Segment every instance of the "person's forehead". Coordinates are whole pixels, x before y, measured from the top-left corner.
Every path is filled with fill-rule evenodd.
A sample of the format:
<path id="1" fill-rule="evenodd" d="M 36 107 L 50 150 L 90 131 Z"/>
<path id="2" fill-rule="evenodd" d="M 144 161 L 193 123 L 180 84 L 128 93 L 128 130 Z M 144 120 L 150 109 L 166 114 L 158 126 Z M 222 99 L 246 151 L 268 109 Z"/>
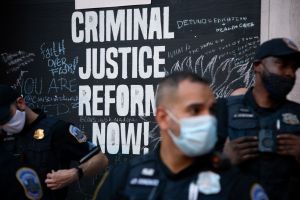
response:
<path id="1" fill-rule="evenodd" d="M 208 85 L 207 85 L 203 83 L 196 82 L 192 82 L 188 80 L 184 80 L 186 81 L 183 81 L 179 84 L 177 92 L 177 96 L 181 101 L 190 102 L 202 102 L 213 101 L 214 99 L 213 93 L 212 92 Z"/>

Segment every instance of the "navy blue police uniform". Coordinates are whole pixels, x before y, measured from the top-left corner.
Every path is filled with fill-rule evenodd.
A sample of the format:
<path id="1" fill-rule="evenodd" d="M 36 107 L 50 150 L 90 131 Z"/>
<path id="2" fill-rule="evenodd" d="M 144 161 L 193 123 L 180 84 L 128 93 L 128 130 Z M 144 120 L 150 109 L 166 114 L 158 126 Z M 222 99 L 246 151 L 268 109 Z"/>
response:
<path id="1" fill-rule="evenodd" d="M 226 101 L 223 99 L 219 101 L 220 111 L 219 116 L 221 120 L 218 128 L 219 140 L 217 148 L 221 149 L 228 135 L 231 140 L 245 136 L 259 136 L 259 131 L 269 131 L 271 135 L 268 142 L 274 143 L 269 146 L 274 149 L 270 149 L 266 152 L 260 151 L 259 156 L 256 158 L 250 159 L 240 164 L 239 165 L 240 170 L 244 173 L 252 176 L 261 183 L 271 200 L 282 199 L 300 199 L 300 192 L 299 188 L 300 184 L 300 166 L 296 159 L 288 156 L 283 156 L 276 153 L 276 136 L 279 134 L 291 134 L 300 135 L 300 105 L 294 102 L 287 100 L 281 103 L 277 107 L 271 108 L 261 108 L 256 103 L 252 93 L 252 88 L 250 88 L 245 95 L 228 97 Z M 259 141 L 260 145 L 263 143 Z"/>
<path id="2" fill-rule="evenodd" d="M 253 181 L 239 175 L 237 171 L 233 169 L 214 167 L 212 163 L 213 156 L 209 154 L 199 157 L 195 163 L 180 172 L 175 174 L 170 171 L 160 159 L 159 149 L 146 155 L 138 157 L 128 162 L 112 167 L 108 176 L 97 195 L 98 200 L 155 200 L 159 199 L 170 200 L 189 200 L 208 199 L 213 200 L 226 199 L 267 199 L 263 189 Z"/>
<path id="3" fill-rule="evenodd" d="M 20 165 L 17 159 L 3 148 L 0 142 L 0 199 L 18 200 L 39 199 L 43 196 L 40 181 L 36 173 L 31 169 Z"/>
<path id="4" fill-rule="evenodd" d="M 69 169 L 71 160 L 78 161 L 91 152 L 98 148 L 88 141 L 86 137 L 78 128 L 67 122 L 51 117 L 47 117 L 45 113 L 40 112 L 38 118 L 33 123 L 28 126 L 25 126 L 21 132 L 17 134 L 6 136 L 3 140 L 3 146 L 16 157 L 19 162 L 29 166 L 36 170 L 41 180 L 44 196 L 43 194 L 43 199 L 53 199 L 57 200 L 66 198 L 67 194 L 67 187 L 57 190 L 50 190 L 45 183 L 46 175 L 52 171 L 50 170 Z"/>

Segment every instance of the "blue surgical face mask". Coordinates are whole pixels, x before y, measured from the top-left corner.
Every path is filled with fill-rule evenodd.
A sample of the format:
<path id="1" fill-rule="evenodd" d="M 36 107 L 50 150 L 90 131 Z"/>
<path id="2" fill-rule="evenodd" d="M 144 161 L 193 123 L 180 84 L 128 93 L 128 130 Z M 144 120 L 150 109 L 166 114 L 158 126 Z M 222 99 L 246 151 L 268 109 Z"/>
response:
<path id="1" fill-rule="evenodd" d="M 217 141 L 217 133 L 216 129 L 217 125 L 217 121 L 215 117 L 211 115 L 203 115 L 195 117 L 184 118 L 179 120 L 169 111 L 167 111 L 169 116 L 177 123 L 180 125 L 180 132 L 179 137 L 175 135 L 172 130 L 169 129 L 168 133 L 178 148 L 186 155 L 190 157 L 194 157 L 203 155 L 211 151 L 214 147 Z"/>

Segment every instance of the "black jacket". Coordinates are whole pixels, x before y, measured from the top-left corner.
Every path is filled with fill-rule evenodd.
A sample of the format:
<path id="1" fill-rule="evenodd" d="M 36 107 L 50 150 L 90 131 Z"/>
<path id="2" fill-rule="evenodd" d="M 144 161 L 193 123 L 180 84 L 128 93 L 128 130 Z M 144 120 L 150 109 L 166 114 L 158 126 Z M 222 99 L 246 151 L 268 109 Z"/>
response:
<path id="1" fill-rule="evenodd" d="M 251 193 L 255 193 L 265 196 L 264 192 L 262 188 L 252 180 L 240 175 L 238 171 L 234 169 L 217 169 L 212 166 L 211 158 L 213 157 L 209 154 L 198 158 L 196 162 L 190 166 L 176 174 L 173 174 L 164 164 L 161 160 L 159 154 L 159 150 L 158 150 L 147 155 L 139 157 L 127 163 L 113 167 L 110 171 L 110 173 L 104 184 L 101 188 L 98 194 L 98 200 L 156 200 L 160 199 L 169 200 L 203 199 L 218 200 L 222 199 L 227 200 L 228 199 L 237 200 L 252 199 Z M 196 189 L 201 181 L 199 177 L 206 174 L 210 174 L 207 176 L 215 176 L 220 178 L 215 183 L 220 186 L 220 192 L 213 184 L 208 184 L 209 187 L 217 190 L 209 194 L 204 194 L 205 190 Z"/>

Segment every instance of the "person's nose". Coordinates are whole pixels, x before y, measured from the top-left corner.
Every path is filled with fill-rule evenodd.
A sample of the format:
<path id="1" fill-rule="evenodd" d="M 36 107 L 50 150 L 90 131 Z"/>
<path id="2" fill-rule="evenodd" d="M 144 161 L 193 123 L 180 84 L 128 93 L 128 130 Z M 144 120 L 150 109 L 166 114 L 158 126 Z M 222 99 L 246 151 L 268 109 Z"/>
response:
<path id="1" fill-rule="evenodd" d="M 210 109 L 208 108 L 206 109 L 204 109 L 202 113 L 201 111 L 201 115 L 208 115 L 212 114 Z"/>

